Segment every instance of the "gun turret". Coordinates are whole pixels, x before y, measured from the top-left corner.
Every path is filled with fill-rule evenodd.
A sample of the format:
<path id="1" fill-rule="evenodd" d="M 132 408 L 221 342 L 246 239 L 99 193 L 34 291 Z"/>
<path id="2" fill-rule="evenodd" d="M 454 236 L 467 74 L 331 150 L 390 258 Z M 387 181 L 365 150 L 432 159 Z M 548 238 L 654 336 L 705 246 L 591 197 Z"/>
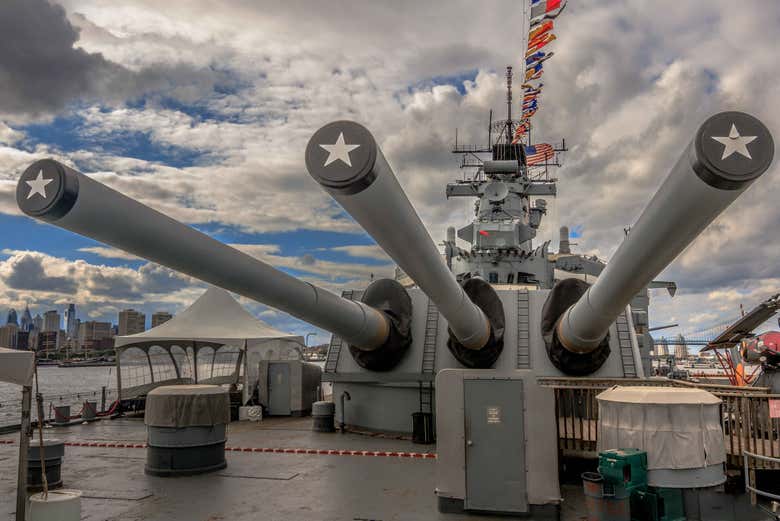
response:
<path id="1" fill-rule="evenodd" d="M 490 367 L 501 352 L 504 323 L 503 306 L 491 286 L 481 279 L 470 279 L 463 287 L 457 282 L 408 199 L 382 152 L 370 132 L 363 126 L 351 121 L 336 121 L 326 125 L 313 134 L 306 149 L 306 164 L 310 174 L 371 236 L 436 305 L 440 313 L 448 322 L 450 333 L 449 346 L 456 358 L 469 367 Z M 518 163 L 510 162 L 516 171 Z"/>
<path id="2" fill-rule="evenodd" d="M 610 327 L 634 296 L 665 268 L 722 212 L 770 166 L 774 152 L 773 139 L 767 128 L 755 117 L 741 112 L 723 112 L 713 116 L 704 122 L 671 171 L 594 284 L 589 287 L 580 281 L 563 280 L 554 287 L 545 305 L 542 327 L 551 361 L 563 372 L 577 375 L 588 374 L 599 368 L 609 354 L 607 335 Z"/>
<path id="3" fill-rule="evenodd" d="M 102 242 L 281 310 L 340 336 L 360 353 L 355 358 L 367 368 L 380 370 L 387 369 L 398 362 L 411 341 L 409 330 L 411 303 L 405 290 L 396 281 L 385 279 L 375 281 L 364 293 L 363 302 L 354 302 L 296 278 L 146 206 L 54 160 L 44 159 L 34 163 L 22 174 L 17 187 L 17 202 L 22 211 L 30 216 Z"/>

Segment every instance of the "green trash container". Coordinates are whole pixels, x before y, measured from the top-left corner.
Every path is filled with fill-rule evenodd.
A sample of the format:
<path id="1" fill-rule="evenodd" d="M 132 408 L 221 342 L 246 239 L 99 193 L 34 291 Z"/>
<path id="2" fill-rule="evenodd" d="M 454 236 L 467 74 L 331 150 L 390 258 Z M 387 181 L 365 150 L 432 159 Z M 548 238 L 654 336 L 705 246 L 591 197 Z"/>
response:
<path id="1" fill-rule="evenodd" d="M 599 452 L 599 462 L 598 471 L 604 478 L 605 482 L 625 487 L 629 492 L 638 489 L 645 489 L 647 486 L 647 452 L 638 449 L 628 448 L 622 449 L 610 449 Z"/>
<path id="2" fill-rule="evenodd" d="M 630 492 L 625 487 L 613 485 L 605 482 L 604 478 L 600 473 L 586 472 L 582 474 L 587 513 L 587 521 L 631 521 L 630 504 Z"/>

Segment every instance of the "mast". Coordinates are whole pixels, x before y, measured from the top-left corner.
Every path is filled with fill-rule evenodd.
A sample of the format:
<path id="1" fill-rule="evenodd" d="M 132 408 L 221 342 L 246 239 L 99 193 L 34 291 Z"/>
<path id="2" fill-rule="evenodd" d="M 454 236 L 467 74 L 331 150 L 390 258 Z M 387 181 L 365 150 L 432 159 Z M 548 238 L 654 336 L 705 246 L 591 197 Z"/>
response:
<path id="1" fill-rule="evenodd" d="M 506 71 L 507 97 L 507 108 L 506 133 L 505 140 L 507 144 L 511 144 L 514 133 L 512 117 L 512 66 L 507 66 Z"/>

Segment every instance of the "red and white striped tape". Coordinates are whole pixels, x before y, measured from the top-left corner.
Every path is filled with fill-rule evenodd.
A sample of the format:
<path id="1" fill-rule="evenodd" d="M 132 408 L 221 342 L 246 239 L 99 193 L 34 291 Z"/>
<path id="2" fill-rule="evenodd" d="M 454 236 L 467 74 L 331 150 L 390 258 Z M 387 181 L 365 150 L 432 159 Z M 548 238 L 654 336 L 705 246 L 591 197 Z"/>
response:
<path id="1" fill-rule="evenodd" d="M 232 447 L 228 446 L 224 450 L 235 452 L 270 453 L 326 455 L 349 456 L 394 457 L 401 458 L 424 459 L 434 459 L 437 457 L 436 453 L 428 453 L 397 451 L 346 450 L 336 449 L 279 448 L 263 447 Z M 141 443 L 101 442 L 74 442 L 65 442 L 65 446 L 80 447 L 105 448 L 135 448 L 139 449 L 146 448 L 147 444 Z M 13 444 L 14 440 L 0 440 L 0 444 Z"/>

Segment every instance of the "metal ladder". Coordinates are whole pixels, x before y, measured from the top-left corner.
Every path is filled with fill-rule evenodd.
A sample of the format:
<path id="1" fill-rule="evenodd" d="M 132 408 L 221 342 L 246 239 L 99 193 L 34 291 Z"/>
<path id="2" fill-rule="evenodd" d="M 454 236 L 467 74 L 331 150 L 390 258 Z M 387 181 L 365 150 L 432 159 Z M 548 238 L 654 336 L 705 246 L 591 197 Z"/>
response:
<path id="1" fill-rule="evenodd" d="M 333 334 L 328 348 L 324 370 L 325 373 L 335 373 L 337 368 L 340 352 L 344 341 L 339 337 Z M 342 297 L 352 300 L 355 292 L 352 290 L 346 290 L 342 292 Z"/>
<path id="2" fill-rule="evenodd" d="M 425 334 L 423 344 L 423 354 L 421 372 L 424 375 L 429 375 L 433 376 L 435 373 L 435 363 L 439 322 L 439 313 L 437 308 L 433 301 L 429 299 L 427 308 L 426 325 Z M 420 381 L 420 412 L 433 413 L 434 394 L 433 383 L 432 379 L 427 381 Z"/>
<path id="3" fill-rule="evenodd" d="M 530 321 L 529 306 L 529 294 L 527 290 L 517 290 L 517 361 L 516 365 L 517 369 L 531 369 L 530 349 L 529 326 Z"/>
<path id="4" fill-rule="evenodd" d="M 619 315 L 616 321 L 616 327 L 623 369 L 625 377 L 636 377 L 637 375 L 631 338 L 628 321 L 625 312 Z"/>

